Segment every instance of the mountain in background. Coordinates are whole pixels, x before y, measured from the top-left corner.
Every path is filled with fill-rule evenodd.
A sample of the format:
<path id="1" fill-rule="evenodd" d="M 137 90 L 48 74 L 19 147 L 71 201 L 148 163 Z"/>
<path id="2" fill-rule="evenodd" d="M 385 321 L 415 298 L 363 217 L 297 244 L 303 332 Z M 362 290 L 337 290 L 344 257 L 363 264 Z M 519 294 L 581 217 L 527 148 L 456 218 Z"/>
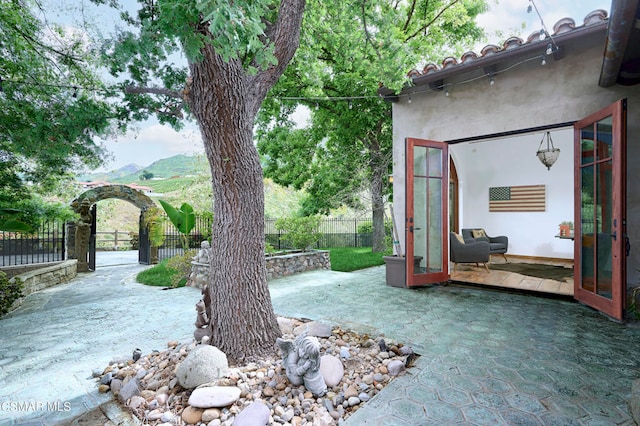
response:
<path id="1" fill-rule="evenodd" d="M 112 181 L 115 179 L 134 174 L 143 169 L 143 166 L 131 163 L 120 168 L 106 172 L 93 173 L 78 175 L 76 179 L 83 182 L 98 181 Z"/>
<path id="2" fill-rule="evenodd" d="M 96 173 L 81 175 L 76 178 L 80 181 L 93 181 L 100 180 L 115 183 L 129 183 L 135 181 L 141 181 L 140 177 L 144 171 L 153 175 L 153 178 L 167 179 L 168 178 L 190 176 L 208 172 L 208 163 L 203 157 L 195 156 L 177 155 L 169 158 L 159 160 L 146 167 L 131 164 L 107 173 Z"/>

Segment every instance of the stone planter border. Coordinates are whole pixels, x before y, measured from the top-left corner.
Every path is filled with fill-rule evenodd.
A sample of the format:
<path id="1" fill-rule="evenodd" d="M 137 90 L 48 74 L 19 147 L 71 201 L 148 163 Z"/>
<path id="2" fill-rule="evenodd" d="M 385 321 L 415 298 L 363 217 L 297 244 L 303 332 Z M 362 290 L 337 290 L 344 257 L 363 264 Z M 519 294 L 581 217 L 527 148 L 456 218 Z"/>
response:
<path id="1" fill-rule="evenodd" d="M 266 261 L 267 279 L 271 279 L 307 271 L 320 269 L 331 270 L 331 265 L 328 251 L 318 250 L 313 251 L 293 253 L 283 255 L 266 257 Z M 208 282 L 208 269 L 209 265 L 195 261 L 190 263 L 192 264 L 192 268 L 187 285 L 202 289 L 204 285 Z"/>

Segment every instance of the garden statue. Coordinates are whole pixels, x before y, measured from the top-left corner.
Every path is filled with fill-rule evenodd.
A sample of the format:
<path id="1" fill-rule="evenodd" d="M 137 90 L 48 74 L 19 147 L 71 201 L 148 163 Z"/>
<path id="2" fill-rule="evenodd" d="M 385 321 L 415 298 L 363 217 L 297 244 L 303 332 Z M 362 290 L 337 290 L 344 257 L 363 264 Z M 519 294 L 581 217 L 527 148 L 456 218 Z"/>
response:
<path id="1" fill-rule="evenodd" d="M 210 256 L 210 246 L 209 241 L 205 240 L 201 242 L 201 248 L 196 256 L 192 257 L 193 261 L 204 264 L 208 264 L 209 262 Z"/>
<path id="2" fill-rule="evenodd" d="M 311 391 L 314 396 L 320 396 L 324 395 L 327 389 L 324 379 L 320 372 L 320 345 L 316 337 L 308 336 L 306 330 L 292 341 L 279 338 L 275 342 L 283 354 L 283 361 L 287 376 L 292 384 L 298 386 L 303 384 L 307 390 Z"/>
<path id="3" fill-rule="evenodd" d="M 206 337 L 210 339 L 210 319 L 208 315 L 208 311 L 210 304 L 210 296 L 209 292 L 208 285 L 205 285 L 201 291 L 203 296 L 201 300 L 196 303 L 197 318 L 195 323 L 196 329 L 194 332 L 194 336 L 195 340 L 199 342 L 203 341 L 203 338 Z"/>

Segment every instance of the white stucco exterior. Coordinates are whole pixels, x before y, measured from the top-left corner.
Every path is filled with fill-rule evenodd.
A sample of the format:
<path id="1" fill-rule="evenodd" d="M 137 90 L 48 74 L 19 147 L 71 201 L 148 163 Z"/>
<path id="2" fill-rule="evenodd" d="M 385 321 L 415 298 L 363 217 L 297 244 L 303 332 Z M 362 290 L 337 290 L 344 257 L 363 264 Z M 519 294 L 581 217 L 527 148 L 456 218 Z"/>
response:
<path id="1" fill-rule="evenodd" d="M 393 107 L 394 149 L 394 215 L 401 229 L 405 218 L 405 138 L 410 137 L 448 142 L 464 138 L 477 137 L 577 121 L 622 98 L 628 98 L 627 143 L 627 229 L 632 249 L 628 261 L 628 287 L 637 285 L 640 266 L 640 194 L 637 183 L 640 179 L 640 95 L 638 86 L 603 88 L 598 86 L 603 57 L 605 32 L 603 31 L 566 47 L 563 58 L 557 61 L 548 56 L 546 65 L 541 65 L 541 57 L 525 58 L 498 67 L 493 86 L 480 68 L 475 74 L 444 81 L 450 96 L 445 96 L 445 91 L 432 91 L 426 85 L 416 87 L 410 95 L 404 93 Z M 552 130 L 553 145 L 561 149 L 560 159 L 549 171 L 540 163 L 535 154 L 544 132 L 540 131 L 505 138 L 450 144 L 449 149 L 459 175 L 460 191 L 460 227 L 484 227 L 490 235 L 509 235 L 509 253 L 526 256 L 561 258 L 573 258 L 573 246 L 571 241 L 555 239 L 560 221 L 573 221 L 573 130 L 571 126 Z M 547 210 L 542 213 L 490 213 L 488 209 L 488 187 L 498 186 L 535 185 L 546 184 Z M 399 228 L 402 247 L 405 241 L 403 233 Z"/>

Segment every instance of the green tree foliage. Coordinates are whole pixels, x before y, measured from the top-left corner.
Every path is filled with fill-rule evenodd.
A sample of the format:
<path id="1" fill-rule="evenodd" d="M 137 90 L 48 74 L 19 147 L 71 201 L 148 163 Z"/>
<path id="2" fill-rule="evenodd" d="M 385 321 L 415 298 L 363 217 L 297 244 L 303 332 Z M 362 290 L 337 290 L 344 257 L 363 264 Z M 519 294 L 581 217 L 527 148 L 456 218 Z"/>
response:
<path id="1" fill-rule="evenodd" d="M 374 251 L 384 250 L 384 195 L 391 191 L 386 177 L 391 171 L 392 122 L 390 105 L 377 96 L 378 83 L 397 88 L 406 83 L 405 73 L 412 67 L 448 54 L 459 53 L 484 34 L 474 21 L 475 17 L 486 9 L 485 0 L 391 1 L 352 1 L 339 2 L 311 2 L 308 8 L 303 26 L 301 46 L 284 76 L 273 89 L 261 112 L 257 134 L 259 151 L 263 156 L 265 175 L 280 184 L 305 189 L 309 195 L 303 205 L 303 214 L 324 213 L 343 204 L 355 207 L 369 206 L 373 213 L 374 235 Z M 292 115 L 300 105 L 306 106 L 310 115 L 308 126 L 300 130 L 292 120 Z"/>
<path id="2" fill-rule="evenodd" d="M 152 179 L 154 176 L 154 174 L 146 170 L 142 172 L 139 179 L 144 181 Z"/>
<path id="3" fill-rule="evenodd" d="M 86 166 L 95 167 L 101 163 L 104 153 L 102 148 L 96 141 L 96 136 L 108 134 L 112 112 L 107 103 L 94 97 L 95 90 L 100 90 L 100 81 L 90 70 L 91 55 L 88 47 L 80 36 L 68 33 L 63 28 L 41 22 L 33 15 L 38 5 L 27 0 L 2 1 L 0 8 L 0 207 L 15 207 L 19 201 L 29 199 L 33 193 L 48 191 L 62 179 L 68 179 L 71 170 Z"/>

